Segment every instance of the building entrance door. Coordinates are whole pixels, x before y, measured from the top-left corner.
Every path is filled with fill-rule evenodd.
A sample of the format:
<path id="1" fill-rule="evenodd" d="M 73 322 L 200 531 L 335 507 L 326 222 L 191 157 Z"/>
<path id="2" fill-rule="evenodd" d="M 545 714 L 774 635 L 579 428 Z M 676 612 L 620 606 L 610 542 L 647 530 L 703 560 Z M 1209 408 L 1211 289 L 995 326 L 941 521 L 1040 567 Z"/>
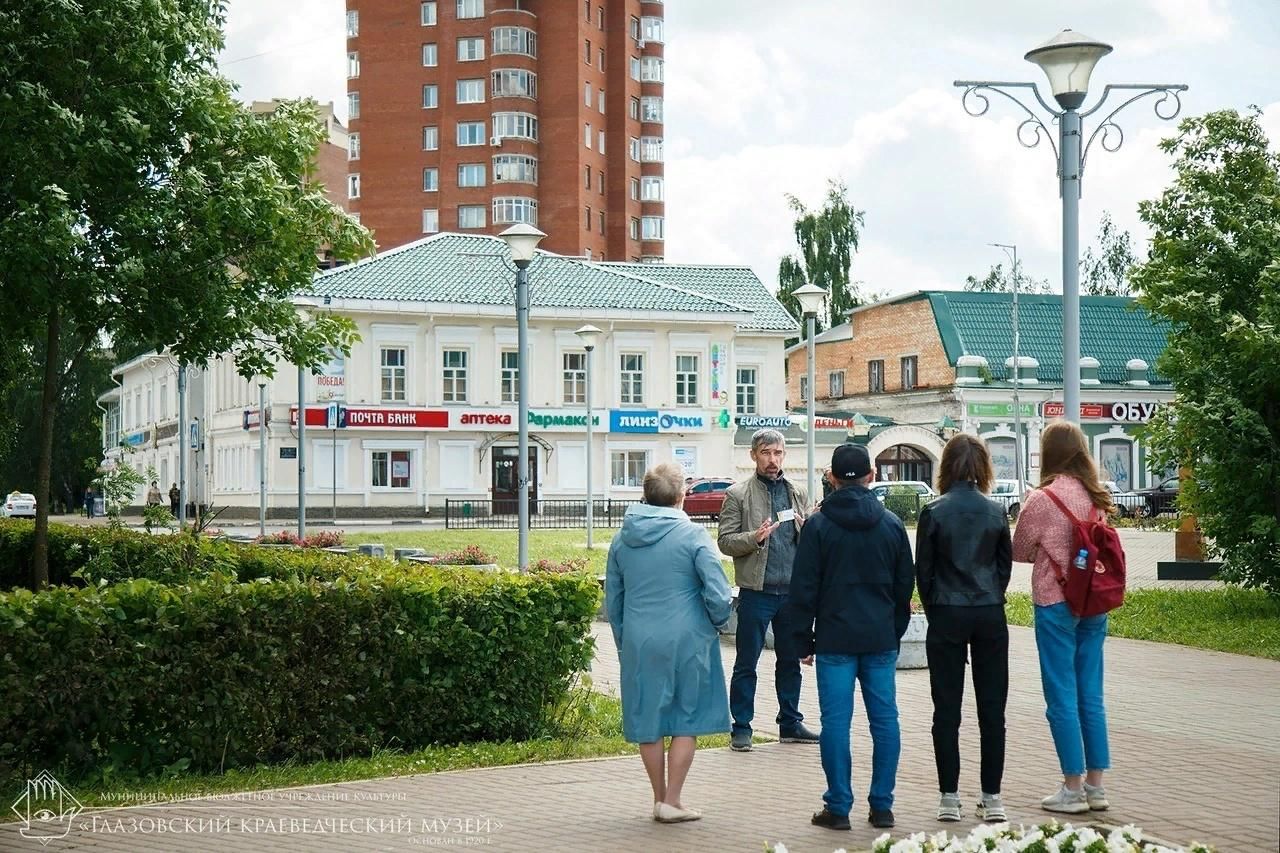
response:
<path id="1" fill-rule="evenodd" d="M 492 486 L 493 514 L 498 515 L 517 515 L 518 503 L 518 464 L 519 452 L 517 447 L 495 447 L 492 458 Z M 529 456 L 529 507 L 531 516 L 537 513 L 537 448 L 531 446 L 528 450 Z"/>

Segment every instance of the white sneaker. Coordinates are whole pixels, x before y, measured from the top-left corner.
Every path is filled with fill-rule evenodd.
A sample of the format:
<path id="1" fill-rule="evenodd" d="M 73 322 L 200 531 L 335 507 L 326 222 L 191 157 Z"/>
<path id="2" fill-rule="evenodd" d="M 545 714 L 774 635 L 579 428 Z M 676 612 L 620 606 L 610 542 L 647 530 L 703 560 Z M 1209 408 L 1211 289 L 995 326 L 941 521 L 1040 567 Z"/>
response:
<path id="1" fill-rule="evenodd" d="M 693 821 L 699 820 L 702 816 L 700 811 L 693 809 L 676 807 L 664 802 L 658 802 L 656 806 L 656 818 L 659 822 L 670 823 Z"/>
<path id="2" fill-rule="evenodd" d="M 937 820 L 944 822 L 957 822 L 961 820 L 962 816 L 962 811 L 961 802 L 958 793 L 944 793 L 940 795 L 940 800 L 937 811 Z"/>
<path id="3" fill-rule="evenodd" d="M 976 815 L 987 822 L 998 823 L 1007 821 L 1006 811 L 1000 795 L 983 793 L 980 801 L 976 809 Z"/>
<path id="4" fill-rule="evenodd" d="M 1083 788 L 1089 808 L 1094 811 L 1106 811 L 1109 807 L 1109 803 L 1103 786 L 1092 786 L 1087 783 L 1083 783 Z"/>
<path id="5" fill-rule="evenodd" d="M 1074 791 L 1068 788 L 1064 784 L 1053 794 L 1041 800 L 1042 808 L 1048 811 L 1060 813 L 1077 814 L 1088 812 L 1090 809 L 1084 789 Z"/>

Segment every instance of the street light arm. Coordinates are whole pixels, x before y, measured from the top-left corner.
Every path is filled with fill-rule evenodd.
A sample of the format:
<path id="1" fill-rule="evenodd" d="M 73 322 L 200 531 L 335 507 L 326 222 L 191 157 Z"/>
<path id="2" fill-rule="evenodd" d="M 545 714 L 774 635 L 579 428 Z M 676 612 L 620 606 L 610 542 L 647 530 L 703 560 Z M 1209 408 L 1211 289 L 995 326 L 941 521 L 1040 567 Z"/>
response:
<path id="1" fill-rule="evenodd" d="M 1028 148 L 1037 148 L 1041 141 L 1047 140 L 1054 156 L 1055 162 L 1059 161 L 1059 153 L 1052 134 L 1039 116 L 1019 98 L 1005 90 L 1009 88 L 1030 89 L 1039 104 L 1055 119 L 1062 114 L 1045 102 L 1035 83 L 998 81 L 961 81 L 954 81 L 954 86 L 965 88 L 962 104 L 966 112 L 973 117 L 980 117 L 986 114 L 990 107 L 990 100 L 985 92 L 999 94 L 1019 107 L 1028 116 L 1018 126 L 1016 133 L 1019 143 Z M 1024 135 L 1029 128 L 1031 136 Z"/>
<path id="2" fill-rule="evenodd" d="M 1089 136 L 1081 155 L 1081 174 L 1087 162 L 1087 156 L 1095 139 L 1102 135 L 1098 142 L 1105 151 L 1114 152 L 1122 147 L 1124 140 L 1123 129 L 1113 120 L 1115 116 L 1131 104 L 1144 98 L 1156 95 L 1160 96 L 1153 106 L 1153 111 L 1158 118 L 1168 121 L 1176 117 L 1181 110 L 1180 92 L 1188 90 L 1188 86 L 1184 84 L 1109 84 L 1104 89 L 1100 100 L 1086 112 L 1081 113 L 1082 119 L 1100 110 L 1113 90 L 1122 91 L 1140 90 L 1108 113 Z M 1170 108 L 1163 106 L 1171 102 Z"/>

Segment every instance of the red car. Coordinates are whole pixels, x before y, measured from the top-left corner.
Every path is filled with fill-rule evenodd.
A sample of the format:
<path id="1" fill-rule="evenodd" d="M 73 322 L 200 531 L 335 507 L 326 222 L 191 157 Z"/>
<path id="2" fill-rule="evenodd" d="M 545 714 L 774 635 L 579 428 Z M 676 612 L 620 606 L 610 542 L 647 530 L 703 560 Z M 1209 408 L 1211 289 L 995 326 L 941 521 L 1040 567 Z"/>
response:
<path id="1" fill-rule="evenodd" d="M 689 481 L 686 487 L 684 509 L 689 516 L 709 516 L 713 519 L 718 519 L 727 489 L 733 485 L 733 480 L 726 478 L 700 478 Z"/>

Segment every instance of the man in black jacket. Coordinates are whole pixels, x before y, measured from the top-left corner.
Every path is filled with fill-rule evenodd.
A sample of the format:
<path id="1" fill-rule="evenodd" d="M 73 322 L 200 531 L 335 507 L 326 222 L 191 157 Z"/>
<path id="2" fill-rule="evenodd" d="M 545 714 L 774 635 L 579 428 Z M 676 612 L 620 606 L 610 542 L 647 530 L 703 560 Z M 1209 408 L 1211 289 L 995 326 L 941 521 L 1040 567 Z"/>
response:
<path id="1" fill-rule="evenodd" d="M 812 817 L 814 825 L 849 830 L 848 814 L 852 806 L 850 737 L 855 679 L 860 683 L 873 743 L 869 822 L 880 829 L 894 826 L 892 806 L 900 746 L 895 677 L 899 642 L 909 623 L 914 570 L 910 545 L 903 523 L 885 508 L 867 488 L 874 476 L 868 451 L 860 445 L 846 444 L 835 449 L 828 478 L 835 490 L 802 528 L 793 567 L 787 623 L 795 627 L 789 640 L 800 657 L 816 654 L 816 674 L 822 720 L 820 753 L 827 784 L 823 810 Z"/>

